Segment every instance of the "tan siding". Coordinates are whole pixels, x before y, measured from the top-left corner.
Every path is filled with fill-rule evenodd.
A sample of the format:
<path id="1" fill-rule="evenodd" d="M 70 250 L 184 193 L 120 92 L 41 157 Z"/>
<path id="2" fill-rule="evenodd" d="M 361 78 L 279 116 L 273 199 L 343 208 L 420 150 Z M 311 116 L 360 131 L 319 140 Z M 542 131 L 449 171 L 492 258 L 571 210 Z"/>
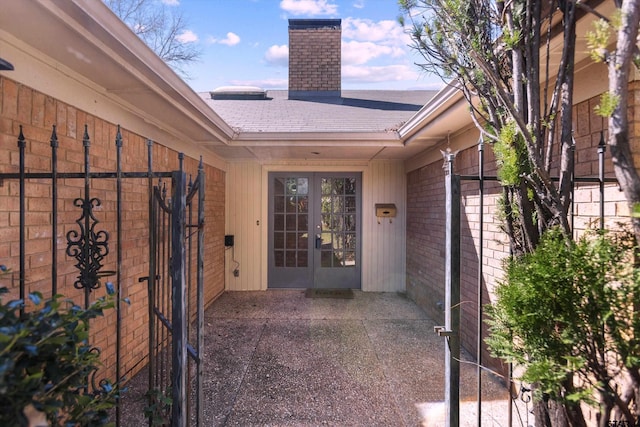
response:
<path id="1" fill-rule="evenodd" d="M 322 165 L 302 165 L 298 164 L 262 166 L 254 162 L 229 164 L 227 175 L 227 212 L 226 234 L 235 234 L 235 258 L 240 264 L 240 275 L 236 278 L 232 273 L 235 265 L 231 260 L 231 250 L 226 250 L 225 273 L 227 290 L 262 290 L 267 288 L 267 233 L 268 225 L 267 204 L 268 200 L 266 180 L 269 171 L 328 171 L 357 171 L 363 173 L 362 228 L 362 290 L 367 291 L 397 292 L 405 290 L 405 196 L 406 180 L 403 162 L 379 161 L 366 166 L 344 165 L 339 167 Z M 374 208 L 375 203 L 395 203 L 398 209 L 398 216 L 391 222 L 387 219 L 378 224 Z M 260 226 L 255 224 L 260 219 Z"/>
<path id="2" fill-rule="evenodd" d="M 226 234 L 233 234 L 235 238 L 235 244 L 233 249 L 227 249 L 225 256 L 225 273 L 226 289 L 234 291 L 257 290 L 262 289 L 260 274 L 261 268 L 261 258 L 260 253 L 262 245 L 261 232 L 262 223 L 261 219 L 262 189 L 261 166 L 255 162 L 231 163 L 228 168 L 227 191 L 228 196 Z M 237 265 L 233 260 L 233 255 L 239 264 L 238 268 L 240 272 L 238 277 L 233 276 L 233 272 Z M 260 226 L 256 222 L 260 220 Z"/>
<path id="3" fill-rule="evenodd" d="M 405 290 L 405 242 L 406 218 L 405 200 L 406 182 L 404 166 L 402 162 L 394 162 L 372 161 L 364 182 L 363 199 L 363 290 L 370 291 L 396 292 Z M 394 203 L 397 208 L 397 216 L 391 220 L 387 219 L 381 219 L 379 224 L 375 214 L 375 203 Z"/>

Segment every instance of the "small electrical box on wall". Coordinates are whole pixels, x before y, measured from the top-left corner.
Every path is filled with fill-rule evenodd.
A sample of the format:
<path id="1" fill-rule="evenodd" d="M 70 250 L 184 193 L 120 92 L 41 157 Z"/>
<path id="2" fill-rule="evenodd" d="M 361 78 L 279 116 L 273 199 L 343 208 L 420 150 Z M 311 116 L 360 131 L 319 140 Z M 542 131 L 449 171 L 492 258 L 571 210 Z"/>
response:
<path id="1" fill-rule="evenodd" d="M 397 214 L 397 209 L 395 204 L 375 204 L 375 212 L 378 219 L 378 223 L 380 223 L 381 218 L 389 218 L 389 221 L 392 222 L 392 218 L 395 218 Z"/>
<path id="2" fill-rule="evenodd" d="M 225 235 L 224 241 L 225 245 L 225 247 L 233 247 L 234 245 L 234 235 Z"/>

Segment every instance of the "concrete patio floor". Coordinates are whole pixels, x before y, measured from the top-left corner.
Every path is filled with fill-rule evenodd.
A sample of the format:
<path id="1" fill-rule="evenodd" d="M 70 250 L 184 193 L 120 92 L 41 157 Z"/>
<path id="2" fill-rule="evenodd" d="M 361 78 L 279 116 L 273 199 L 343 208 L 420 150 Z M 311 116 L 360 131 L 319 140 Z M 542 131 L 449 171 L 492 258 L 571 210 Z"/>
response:
<path id="1" fill-rule="evenodd" d="M 204 392 L 205 426 L 444 426 L 443 410 L 444 388 L 444 340 L 433 332 L 434 323 L 411 301 L 399 294 L 355 292 L 354 299 L 306 298 L 302 290 L 272 290 L 264 292 L 227 292 L 209 307 L 205 315 Z M 483 380 L 482 426 L 507 426 L 508 393 L 499 381 L 485 373 Z M 461 368 L 461 426 L 477 426 L 476 367 L 471 363 L 462 363 Z M 123 426 L 145 425 L 135 385 L 145 379 L 131 380 L 131 390 L 123 400 Z M 514 412 L 514 425 L 520 425 L 518 415 Z M 138 377 L 146 377 L 145 370 Z M 463 359 L 472 360 L 466 354 Z M 526 416 L 520 408 L 520 416 Z"/>

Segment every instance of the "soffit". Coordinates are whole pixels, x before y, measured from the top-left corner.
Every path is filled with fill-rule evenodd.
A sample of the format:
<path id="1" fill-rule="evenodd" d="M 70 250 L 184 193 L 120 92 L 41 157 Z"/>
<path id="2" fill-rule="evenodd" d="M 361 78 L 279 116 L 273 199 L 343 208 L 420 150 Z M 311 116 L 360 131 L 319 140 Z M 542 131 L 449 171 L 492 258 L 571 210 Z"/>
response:
<path id="1" fill-rule="evenodd" d="M 181 134 L 176 136 L 193 141 L 205 141 L 209 144 L 224 144 L 233 134 L 232 130 L 168 67 L 149 49 L 100 1 L 81 2 L 74 0 L 32 0 L 6 2 L 0 15 L 0 28 L 30 47 L 42 53 L 41 60 L 62 71 L 71 70 L 79 76 L 83 84 L 90 85 L 130 108 L 135 108 L 142 116 L 155 120 L 160 127 L 163 123 Z M 11 73 L 20 73 L 19 68 Z"/>
<path id="2" fill-rule="evenodd" d="M 399 130 L 400 135 L 407 146 L 418 145 L 422 147 L 422 151 L 436 146 L 445 141 L 448 137 L 463 131 L 473 125 L 468 105 L 461 92 L 453 86 L 446 87 L 436 95 L 409 121 L 402 126 Z M 584 66 L 589 60 L 590 53 L 587 47 L 587 32 L 592 30 L 592 23 L 598 18 L 581 10 L 576 27 L 576 43 L 575 62 L 576 66 Z M 556 34 L 549 46 L 550 62 L 549 70 L 552 75 L 550 84 L 554 83 L 561 57 L 563 46 L 563 40 L 561 28 L 558 24 L 558 13 L 554 18 L 552 31 Z M 615 9 L 614 3 L 601 0 L 593 0 L 588 4 L 604 16 L 611 16 Z M 541 52 L 541 61 L 545 61 L 546 51 L 544 48 Z M 470 146 L 477 141 L 469 141 Z"/>

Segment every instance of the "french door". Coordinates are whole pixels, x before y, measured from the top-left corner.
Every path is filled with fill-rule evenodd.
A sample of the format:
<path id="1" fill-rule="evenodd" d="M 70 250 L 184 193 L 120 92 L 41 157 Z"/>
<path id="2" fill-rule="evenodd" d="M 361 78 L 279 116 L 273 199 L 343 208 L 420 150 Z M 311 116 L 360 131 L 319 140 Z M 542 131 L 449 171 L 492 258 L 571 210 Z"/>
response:
<path id="1" fill-rule="evenodd" d="M 348 288 L 359 289 L 361 285 L 361 177 L 360 173 L 310 172 L 274 172 L 269 174 L 269 195 L 268 284 L 270 288 Z"/>

